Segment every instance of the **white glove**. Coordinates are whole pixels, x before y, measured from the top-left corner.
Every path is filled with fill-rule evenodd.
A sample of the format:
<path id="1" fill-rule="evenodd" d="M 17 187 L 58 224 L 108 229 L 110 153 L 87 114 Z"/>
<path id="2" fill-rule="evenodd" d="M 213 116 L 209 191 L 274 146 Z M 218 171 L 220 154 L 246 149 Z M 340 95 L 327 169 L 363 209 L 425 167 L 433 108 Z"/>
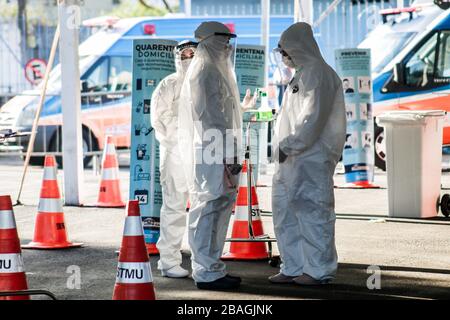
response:
<path id="1" fill-rule="evenodd" d="M 244 112 L 255 108 L 257 99 L 257 92 L 256 89 L 252 97 L 251 92 L 251 91 L 252 90 L 248 89 L 246 90 L 246 94 L 241 104 L 242 109 Z"/>

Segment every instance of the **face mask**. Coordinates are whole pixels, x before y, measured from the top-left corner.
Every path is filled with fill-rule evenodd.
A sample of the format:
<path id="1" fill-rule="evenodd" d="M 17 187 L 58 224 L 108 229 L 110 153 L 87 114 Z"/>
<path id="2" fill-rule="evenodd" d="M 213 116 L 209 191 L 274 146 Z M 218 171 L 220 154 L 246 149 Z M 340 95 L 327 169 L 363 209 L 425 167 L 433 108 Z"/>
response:
<path id="1" fill-rule="evenodd" d="M 184 59 L 186 60 L 182 60 L 181 63 L 181 67 L 183 72 L 186 72 L 188 69 L 192 60 L 193 59 Z"/>
<path id="2" fill-rule="evenodd" d="M 290 68 L 295 68 L 295 65 L 291 58 L 288 56 L 282 56 L 282 60 L 285 65 Z"/>

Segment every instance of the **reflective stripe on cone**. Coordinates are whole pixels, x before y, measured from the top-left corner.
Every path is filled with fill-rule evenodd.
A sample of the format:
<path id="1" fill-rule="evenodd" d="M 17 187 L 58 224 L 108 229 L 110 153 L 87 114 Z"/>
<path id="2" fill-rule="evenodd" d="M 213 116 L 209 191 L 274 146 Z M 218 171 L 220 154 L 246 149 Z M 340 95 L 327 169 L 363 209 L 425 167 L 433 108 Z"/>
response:
<path id="1" fill-rule="evenodd" d="M 151 271 L 150 262 L 119 262 L 117 268 L 116 283 L 144 283 L 153 282 Z"/>
<path id="2" fill-rule="evenodd" d="M 63 210 L 62 201 L 61 199 L 49 198 L 42 198 L 39 200 L 38 211 L 38 212 L 43 213 L 61 213 Z"/>
<path id="3" fill-rule="evenodd" d="M 127 236 L 143 236 L 144 232 L 143 234 L 142 220 L 140 216 L 128 216 L 125 221 L 124 234 L 122 235 Z"/>
<path id="4" fill-rule="evenodd" d="M 13 212 L 12 210 L 0 210 L 0 229 L 5 229 L 3 230 L 10 229 L 16 229 L 16 225 L 14 217 Z"/>
<path id="5" fill-rule="evenodd" d="M 12 253 L 10 254 L 0 254 L 0 273 L 13 273 L 24 272 L 24 264 L 23 262 L 22 255 L 18 253 Z"/>

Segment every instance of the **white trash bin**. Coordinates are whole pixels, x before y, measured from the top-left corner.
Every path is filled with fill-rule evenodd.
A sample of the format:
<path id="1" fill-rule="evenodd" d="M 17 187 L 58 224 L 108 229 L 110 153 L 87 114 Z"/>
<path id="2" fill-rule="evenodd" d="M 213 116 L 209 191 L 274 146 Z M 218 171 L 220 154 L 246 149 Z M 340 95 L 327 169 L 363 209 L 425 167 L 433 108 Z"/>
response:
<path id="1" fill-rule="evenodd" d="M 441 188 L 442 144 L 445 112 L 436 110 L 428 111 L 392 111 L 381 114 L 375 119 L 378 125 L 384 127 L 386 147 L 386 162 L 388 186 L 389 217 L 425 218 L 438 216 Z"/>

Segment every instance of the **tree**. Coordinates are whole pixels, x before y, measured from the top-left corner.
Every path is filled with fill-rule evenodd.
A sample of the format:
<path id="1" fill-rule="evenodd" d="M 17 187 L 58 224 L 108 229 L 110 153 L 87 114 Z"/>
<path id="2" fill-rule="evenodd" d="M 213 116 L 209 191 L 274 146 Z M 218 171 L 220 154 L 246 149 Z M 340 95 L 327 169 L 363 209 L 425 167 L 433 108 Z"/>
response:
<path id="1" fill-rule="evenodd" d="M 131 17 L 150 16 L 161 16 L 167 13 L 166 10 L 154 7 L 147 4 L 144 5 L 141 0 L 132 4 L 128 2 L 123 2 L 117 7 L 108 14 L 109 15 L 117 16 L 123 18 Z"/>
<path id="2" fill-rule="evenodd" d="M 28 28 L 26 9 L 27 1 L 25 0 L 16 0 L 18 1 L 18 5 L 17 22 L 20 33 L 20 40 L 21 56 L 22 64 L 25 64 L 28 59 L 27 54 L 27 42 Z"/>
<path id="3" fill-rule="evenodd" d="M 173 13 L 173 11 L 171 7 L 168 3 L 167 0 L 162 0 L 167 10 L 171 13 Z M 153 7 L 145 2 L 148 0 L 139 0 L 142 5 L 148 8 L 152 8 Z"/>

